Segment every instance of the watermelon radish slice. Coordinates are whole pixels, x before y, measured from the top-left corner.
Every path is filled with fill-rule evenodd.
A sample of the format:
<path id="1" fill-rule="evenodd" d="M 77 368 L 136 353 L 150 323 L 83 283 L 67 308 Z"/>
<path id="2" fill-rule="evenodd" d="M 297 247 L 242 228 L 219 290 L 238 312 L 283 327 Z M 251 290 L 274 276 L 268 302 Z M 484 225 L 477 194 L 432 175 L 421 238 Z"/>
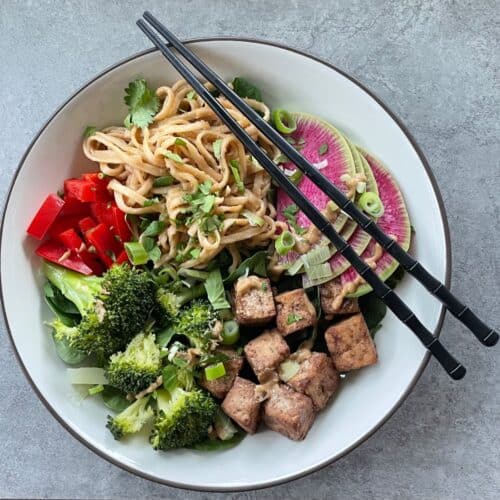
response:
<path id="1" fill-rule="evenodd" d="M 297 128 L 290 138 L 300 150 L 304 157 L 320 168 L 321 172 L 346 194 L 348 193 L 348 188 L 340 178 L 345 175 L 353 176 L 355 172 L 355 166 L 352 153 L 347 141 L 337 129 L 315 116 L 303 113 L 292 113 L 297 123 Z M 319 209 L 323 211 L 330 200 L 311 180 L 303 176 L 298 185 L 299 188 L 310 201 Z M 278 189 L 277 196 L 277 206 L 278 220 L 287 222 L 283 214 L 283 210 L 294 202 L 289 197 L 282 189 Z M 296 220 L 301 227 L 307 228 L 312 224 L 302 211 L 297 214 Z M 335 230 L 340 231 L 347 221 L 347 217 L 341 213 L 334 224 Z M 297 168 L 289 162 L 284 164 L 285 171 Z M 325 148 L 326 152 L 321 153 Z"/>
<path id="2" fill-rule="evenodd" d="M 406 251 L 410 247 L 411 231 L 409 217 L 402 194 L 397 184 L 388 171 L 379 160 L 360 149 L 361 152 L 371 169 L 378 187 L 379 195 L 384 206 L 384 213 L 377 222 L 380 227 L 385 233 L 394 237 L 402 248 Z M 389 278 L 397 268 L 399 263 L 385 251 L 382 256 L 377 262 L 374 271 L 384 281 Z M 341 275 L 340 280 L 343 286 L 357 279 L 358 273 L 351 267 Z M 374 255 L 376 242 L 372 238 L 361 256 L 362 259 L 366 259 Z M 371 291 L 371 287 L 365 283 L 347 297 L 359 297 Z"/>

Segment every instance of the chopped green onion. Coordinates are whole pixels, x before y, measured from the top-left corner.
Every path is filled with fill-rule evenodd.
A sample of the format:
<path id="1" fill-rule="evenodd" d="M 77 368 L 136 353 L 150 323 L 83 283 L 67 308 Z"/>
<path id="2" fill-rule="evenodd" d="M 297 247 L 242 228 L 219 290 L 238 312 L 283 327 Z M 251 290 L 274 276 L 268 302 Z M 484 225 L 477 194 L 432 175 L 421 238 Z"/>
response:
<path id="1" fill-rule="evenodd" d="M 208 381 L 212 381 L 222 377 L 226 374 L 226 371 L 223 363 L 221 362 L 215 364 L 207 366 L 204 370 L 206 379 Z"/>
<path id="2" fill-rule="evenodd" d="M 276 250 L 279 255 L 285 255 L 292 250 L 295 244 L 295 239 L 293 235 L 290 231 L 283 231 L 275 241 L 275 246 Z"/>
<path id="3" fill-rule="evenodd" d="M 220 160 L 221 156 L 221 151 L 222 139 L 218 139 L 212 144 L 213 150 L 214 155 L 216 159 Z"/>
<path id="4" fill-rule="evenodd" d="M 304 318 L 300 315 L 295 313 L 290 313 L 287 317 L 287 324 L 289 325 L 297 322 L 303 319 Z"/>
<path id="5" fill-rule="evenodd" d="M 296 185 L 298 185 L 303 176 L 303 172 L 297 169 L 293 174 L 288 177 L 291 182 Z"/>
<path id="6" fill-rule="evenodd" d="M 190 90 L 186 95 L 187 100 L 192 100 L 196 98 L 197 96 L 196 92 L 194 90 Z"/>
<path id="7" fill-rule="evenodd" d="M 148 207 L 156 204 L 159 203 L 160 200 L 156 197 L 151 199 L 146 199 L 143 204 L 144 207 Z"/>
<path id="8" fill-rule="evenodd" d="M 376 193 L 370 192 L 365 192 L 359 197 L 358 203 L 362 210 L 368 214 L 372 216 L 377 218 L 382 216 L 384 212 L 384 207 L 380 198 Z"/>
<path id="9" fill-rule="evenodd" d="M 76 385 L 98 385 L 103 384 L 103 385 L 108 383 L 106 378 L 104 369 L 96 367 L 81 367 L 79 368 L 67 368 L 67 372 L 69 376 L 71 384 Z"/>
<path id="10" fill-rule="evenodd" d="M 149 258 L 148 253 L 140 242 L 128 242 L 124 244 L 127 255 L 129 259 L 133 265 L 142 265 L 148 262 Z"/>
<path id="11" fill-rule="evenodd" d="M 272 112 L 272 119 L 275 127 L 280 133 L 285 134 L 290 134 L 294 132 L 297 128 L 296 121 L 290 113 L 283 109 L 277 109 Z"/>
<path id="12" fill-rule="evenodd" d="M 243 181 L 242 181 L 240 172 L 239 168 L 239 164 L 238 160 L 230 160 L 229 164 L 234 178 L 237 186 L 240 192 L 240 193 L 244 193 L 245 189 L 245 187 Z"/>
<path id="13" fill-rule="evenodd" d="M 183 163 L 183 161 L 181 157 L 177 154 L 167 150 L 165 153 L 165 156 L 170 159 L 177 163 Z"/>
<path id="14" fill-rule="evenodd" d="M 262 227 L 265 223 L 264 219 L 260 216 L 251 212 L 248 210 L 243 210 L 242 214 L 249 222 L 251 226 L 257 226 Z"/>
<path id="15" fill-rule="evenodd" d="M 156 236 L 160 234 L 165 228 L 165 221 L 155 220 L 150 223 L 147 227 L 142 234 L 142 236 Z"/>
<path id="16" fill-rule="evenodd" d="M 153 187 L 165 187 L 169 186 L 173 184 L 175 180 L 171 175 L 164 175 L 166 176 L 157 177 L 153 182 Z"/>
<path id="17" fill-rule="evenodd" d="M 319 155 L 323 155 L 327 153 L 329 148 L 328 144 L 326 143 L 322 143 L 324 144 L 321 144 L 318 150 Z"/>
<path id="18" fill-rule="evenodd" d="M 230 345 L 235 344 L 239 340 L 240 334 L 239 330 L 239 326 L 237 322 L 233 320 L 223 322 L 222 340 L 223 345 Z"/>
<path id="19" fill-rule="evenodd" d="M 186 141 L 184 139 L 180 138 L 176 138 L 174 142 L 175 145 L 184 146 L 186 146 Z"/>
<path id="20" fill-rule="evenodd" d="M 94 135 L 97 130 L 98 129 L 94 126 L 87 126 L 84 132 L 84 137 L 87 138 L 93 135 Z"/>
<path id="21" fill-rule="evenodd" d="M 88 394 L 92 396 L 100 393 L 104 391 L 104 385 L 102 384 L 98 384 L 88 389 Z"/>
<path id="22" fill-rule="evenodd" d="M 201 281 L 205 281 L 209 276 L 210 273 L 206 271 L 201 271 L 193 269 L 180 268 L 177 275 L 188 278 L 193 278 Z"/>

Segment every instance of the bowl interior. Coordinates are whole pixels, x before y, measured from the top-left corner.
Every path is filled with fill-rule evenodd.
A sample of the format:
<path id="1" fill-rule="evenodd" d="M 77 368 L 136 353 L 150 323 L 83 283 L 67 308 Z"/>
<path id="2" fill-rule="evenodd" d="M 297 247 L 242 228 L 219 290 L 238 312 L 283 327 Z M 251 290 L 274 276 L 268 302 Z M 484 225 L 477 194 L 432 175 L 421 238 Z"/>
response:
<path id="1" fill-rule="evenodd" d="M 102 456 L 144 476 L 170 484 L 201 489 L 246 489 L 273 484 L 304 474 L 344 454 L 377 428 L 401 401 L 418 376 L 426 358 L 425 350 L 411 333 L 389 313 L 375 339 L 380 358 L 379 364 L 351 375 L 333 402 L 321 413 L 306 440 L 297 444 L 271 431 L 263 431 L 246 439 L 236 448 L 216 454 L 183 450 L 169 453 L 154 453 L 144 436 L 138 436 L 125 443 L 115 442 L 105 427 L 107 411 L 98 398 L 82 399 L 70 385 L 62 362 L 57 357 L 49 333 L 42 323 L 51 316 L 41 297 L 38 259 L 34 254 L 35 243 L 25 237 L 25 229 L 44 197 L 59 188 L 63 180 L 95 166 L 83 157 L 81 148 L 82 132 L 88 124 L 101 127 L 122 122 L 126 112 L 123 102 L 123 90 L 131 80 L 143 75 L 154 86 L 175 81 L 178 76 L 158 52 L 149 52 L 130 59 L 106 72 L 84 87 L 57 112 L 38 136 L 25 156 L 12 189 L 5 213 L 1 244 L 1 270 L 4 307 L 14 345 L 28 375 L 47 405 L 65 426 Z M 382 106 L 359 86 L 324 63 L 294 51 L 265 43 L 231 40 L 208 40 L 191 43 L 191 47 L 223 77 L 246 76 L 263 89 L 264 100 L 273 106 L 314 113 L 330 121 L 346 133 L 352 140 L 383 160 L 399 182 L 406 199 L 416 234 L 412 249 L 417 258 L 442 281 L 446 280 L 447 248 L 446 230 L 437 195 L 424 165 L 409 139 Z M 405 278 L 397 291 L 431 331 L 438 328 L 442 308 L 415 281 Z"/>

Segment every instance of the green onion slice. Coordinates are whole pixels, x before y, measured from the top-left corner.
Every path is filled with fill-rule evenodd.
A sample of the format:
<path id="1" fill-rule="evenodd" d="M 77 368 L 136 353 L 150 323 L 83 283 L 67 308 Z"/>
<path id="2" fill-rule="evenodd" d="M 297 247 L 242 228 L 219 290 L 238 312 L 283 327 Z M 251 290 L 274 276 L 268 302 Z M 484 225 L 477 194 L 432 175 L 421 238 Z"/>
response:
<path id="1" fill-rule="evenodd" d="M 124 244 L 127 255 L 129 259 L 133 265 L 143 265 L 149 260 L 149 256 L 143 246 L 140 242 L 128 242 Z"/>
<path id="2" fill-rule="evenodd" d="M 285 134 L 290 134 L 294 132 L 297 128 L 296 121 L 290 113 L 283 109 L 275 109 L 272 113 L 272 119 L 275 127 L 280 133 Z"/>
<path id="3" fill-rule="evenodd" d="M 153 182 L 153 187 L 165 187 L 169 186 L 173 184 L 175 180 L 171 175 L 164 175 L 166 176 L 157 177 Z"/>
<path id="4" fill-rule="evenodd" d="M 293 235 L 290 231 L 283 231 L 275 241 L 275 248 L 279 255 L 285 255 L 292 250 L 295 244 L 295 239 Z"/>
<path id="5" fill-rule="evenodd" d="M 297 169 L 295 172 L 288 177 L 291 182 L 296 185 L 299 183 L 303 176 L 303 172 Z"/>
<path id="6" fill-rule="evenodd" d="M 376 193 L 370 192 L 363 192 L 359 198 L 358 203 L 362 210 L 373 217 L 381 217 L 384 212 L 384 207 L 380 198 Z"/>
<path id="7" fill-rule="evenodd" d="M 204 370 L 206 379 L 208 381 L 212 381 L 222 377 L 226 374 L 226 371 L 223 363 L 221 362 L 215 364 L 207 366 Z"/>
<path id="8" fill-rule="evenodd" d="M 96 395 L 104 391 L 104 385 L 102 384 L 98 384 L 88 389 L 88 394 L 92 396 L 95 395 Z"/>
<path id="9" fill-rule="evenodd" d="M 223 323 L 222 340 L 223 345 L 231 345 L 235 343 L 239 340 L 240 334 L 239 330 L 239 326 L 237 322 L 233 320 L 228 320 Z"/>
<path id="10" fill-rule="evenodd" d="M 249 222 L 251 226 L 257 226 L 261 227 L 265 224 L 265 220 L 260 216 L 251 212 L 251 211 L 247 210 L 243 210 L 242 214 Z"/>

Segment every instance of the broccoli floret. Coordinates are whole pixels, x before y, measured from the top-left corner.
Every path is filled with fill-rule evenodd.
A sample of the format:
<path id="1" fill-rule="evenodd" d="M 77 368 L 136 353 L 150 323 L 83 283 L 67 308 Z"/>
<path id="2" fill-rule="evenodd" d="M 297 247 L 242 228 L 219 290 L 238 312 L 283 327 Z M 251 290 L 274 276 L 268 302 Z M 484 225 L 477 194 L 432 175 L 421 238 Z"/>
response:
<path id="1" fill-rule="evenodd" d="M 218 315 L 207 299 L 198 299 L 191 302 L 182 308 L 174 319 L 170 327 L 176 334 L 185 336 L 189 341 L 192 347 L 199 349 L 204 352 L 207 352 L 214 349 L 217 345 L 218 338 L 215 332 L 215 327 L 218 319 Z"/>
<path id="2" fill-rule="evenodd" d="M 106 376 L 110 385 L 120 389 L 126 393 L 131 393 L 136 394 L 150 386 L 157 378 L 160 375 L 162 366 L 159 347 L 155 342 L 155 337 L 153 333 L 140 333 L 134 337 L 127 347 L 125 351 L 114 354 L 110 357 L 109 364 L 106 370 Z"/>
<path id="3" fill-rule="evenodd" d="M 115 265 L 101 277 L 83 275 L 50 263 L 44 262 L 44 272 L 49 281 L 62 292 L 64 296 L 75 304 L 83 318 L 74 331 L 55 334 L 65 336 L 70 342 L 70 346 L 87 353 L 105 357 L 124 348 L 133 337 L 143 329 L 154 306 L 157 286 L 148 273 L 142 272 L 127 265 Z M 58 327 L 57 322 L 54 328 Z"/>
<path id="4" fill-rule="evenodd" d="M 137 400 L 120 413 L 114 417 L 108 415 L 108 418 L 106 426 L 110 431 L 116 440 L 120 440 L 123 436 L 139 432 L 148 420 L 154 416 L 154 410 L 148 405 L 149 397 L 144 397 Z"/>
<path id="5" fill-rule="evenodd" d="M 174 319 L 180 311 L 181 307 L 190 301 L 204 295 L 206 291 L 203 284 L 199 284 L 191 287 L 183 286 L 178 281 L 166 287 L 160 288 L 157 293 L 157 300 L 160 306 L 161 312 L 164 316 L 163 320 L 170 321 Z"/>
<path id="6" fill-rule="evenodd" d="M 205 391 L 198 389 L 187 391 L 178 387 L 170 392 L 164 389 L 157 391 L 157 413 L 150 441 L 155 450 L 164 450 L 191 446 L 204 440 L 207 436 L 216 414 L 218 406 L 213 398 Z"/>

